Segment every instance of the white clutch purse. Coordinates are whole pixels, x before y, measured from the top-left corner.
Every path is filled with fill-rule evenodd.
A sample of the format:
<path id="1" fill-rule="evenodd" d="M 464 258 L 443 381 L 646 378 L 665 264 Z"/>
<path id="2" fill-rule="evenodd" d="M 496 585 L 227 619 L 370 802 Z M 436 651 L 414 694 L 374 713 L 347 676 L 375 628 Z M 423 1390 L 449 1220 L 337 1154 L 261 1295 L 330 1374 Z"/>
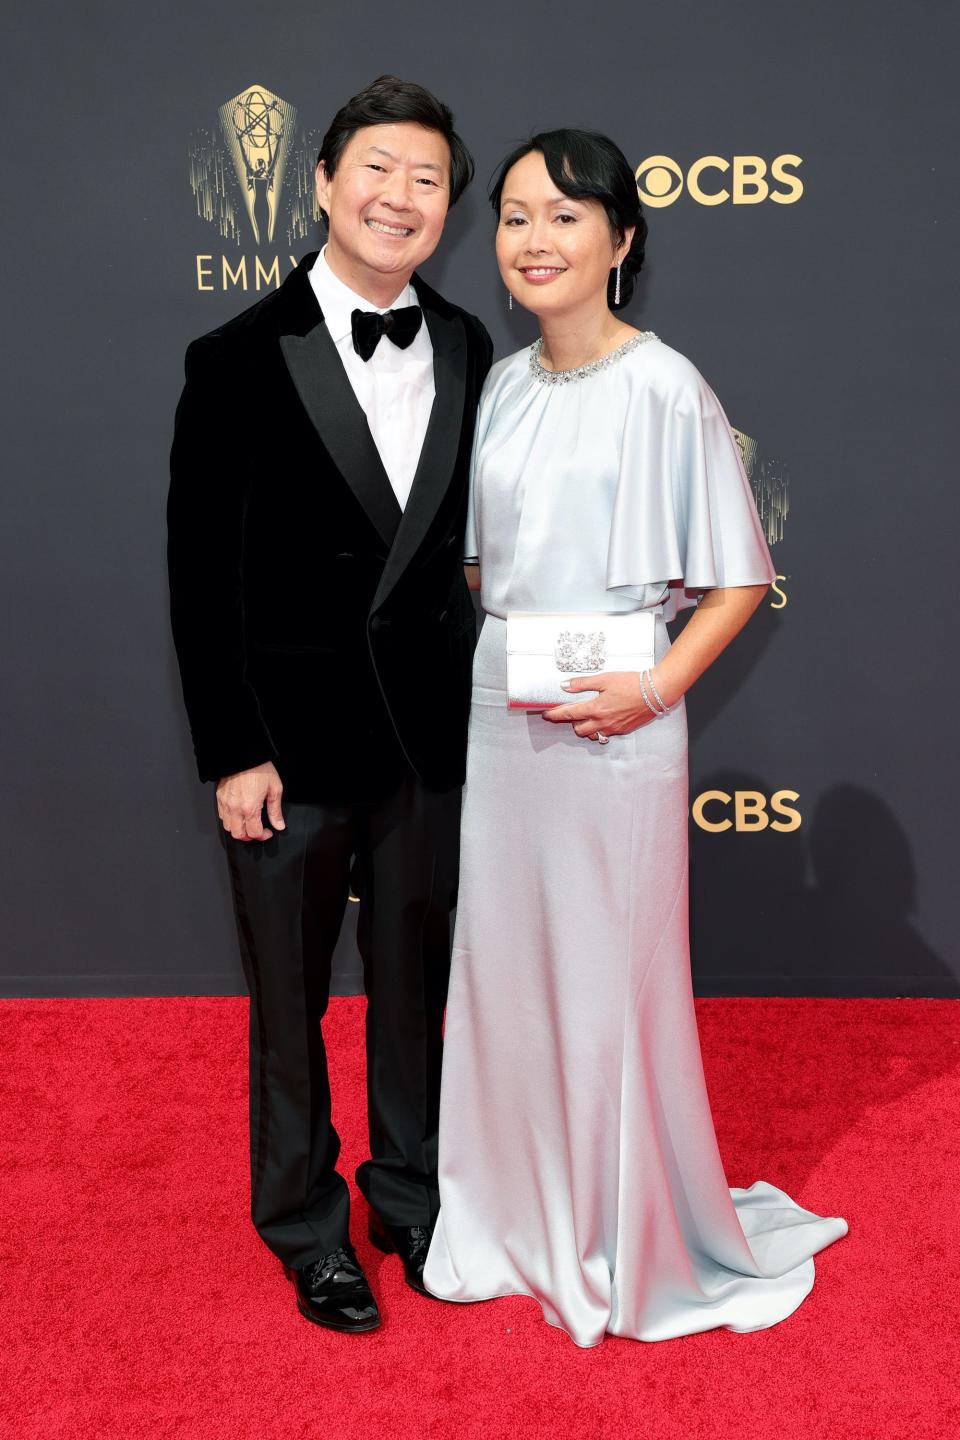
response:
<path id="1" fill-rule="evenodd" d="M 507 692 L 509 708 L 540 710 L 577 699 L 560 688 L 563 681 L 584 675 L 608 671 L 637 671 L 651 669 L 655 662 L 655 614 L 652 610 L 623 613 L 582 614 L 510 612 L 507 617 Z"/>

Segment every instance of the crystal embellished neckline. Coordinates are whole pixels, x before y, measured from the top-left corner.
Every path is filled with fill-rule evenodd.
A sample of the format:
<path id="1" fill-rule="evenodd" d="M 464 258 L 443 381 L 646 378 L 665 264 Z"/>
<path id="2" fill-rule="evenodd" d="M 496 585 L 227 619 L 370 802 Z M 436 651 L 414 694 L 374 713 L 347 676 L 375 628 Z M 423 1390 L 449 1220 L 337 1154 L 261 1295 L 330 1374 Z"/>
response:
<path id="1" fill-rule="evenodd" d="M 548 370 L 542 364 L 540 358 L 543 343 L 542 336 L 530 347 L 530 370 L 533 377 L 540 382 L 546 384 L 562 384 L 587 378 L 604 370 L 624 356 L 648 341 L 659 339 L 653 331 L 645 331 L 631 337 L 620 346 L 606 355 L 574 369 L 555 371 Z"/>

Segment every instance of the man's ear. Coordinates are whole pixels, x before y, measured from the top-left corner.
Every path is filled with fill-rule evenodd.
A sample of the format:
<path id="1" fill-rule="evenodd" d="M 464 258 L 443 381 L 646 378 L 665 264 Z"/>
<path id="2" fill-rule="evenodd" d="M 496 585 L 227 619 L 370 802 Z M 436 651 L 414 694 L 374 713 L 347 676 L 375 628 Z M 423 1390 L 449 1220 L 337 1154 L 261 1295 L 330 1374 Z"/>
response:
<path id="1" fill-rule="evenodd" d="M 327 175 L 325 162 L 321 159 L 316 166 L 316 195 L 318 204 L 325 214 L 329 214 L 329 197 L 330 181 Z"/>

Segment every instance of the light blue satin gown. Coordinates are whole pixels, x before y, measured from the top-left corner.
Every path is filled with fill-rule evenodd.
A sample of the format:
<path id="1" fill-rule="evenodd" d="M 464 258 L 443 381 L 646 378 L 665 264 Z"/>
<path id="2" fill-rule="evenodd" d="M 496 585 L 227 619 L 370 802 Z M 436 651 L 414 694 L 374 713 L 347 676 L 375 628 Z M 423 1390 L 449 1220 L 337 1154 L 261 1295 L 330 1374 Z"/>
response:
<path id="1" fill-rule="evenodd" d="M 723 1172 L 704 1083 L 690 980 L 687 875 L 687 739 L 684 707 L 602 747 L 531 714 L 507 711 L 504 621 L 511 612 L 656 610 L 658 658 L 670 647 L 664 620 L 707 588 L 765 583 L 775 576 L 735 441 L 719 403 L 693 365 L 649 333 L 629 342 L 608 365 L 553 382 L 525 350 L 495 365 L 483 391 L 476 436 L 467 554 L 480 557 L 485 622 L 476 656 L 463 820 L 462 869 L 446 1027 L 440 1127 L 440 1214 L 424 1275 L 434 1295 L 462 1303 L 524 1293 L 580 1346 L 596 1345 L 606 1333 L 652 1341 L 718 1327 L 747 1331 L 771 1326 L 791 1314 L 813 1287 L 813 1254 L 847 1232 L 844 1219 L 814 1216 L 766 1181 L 730 1190 Z"/>

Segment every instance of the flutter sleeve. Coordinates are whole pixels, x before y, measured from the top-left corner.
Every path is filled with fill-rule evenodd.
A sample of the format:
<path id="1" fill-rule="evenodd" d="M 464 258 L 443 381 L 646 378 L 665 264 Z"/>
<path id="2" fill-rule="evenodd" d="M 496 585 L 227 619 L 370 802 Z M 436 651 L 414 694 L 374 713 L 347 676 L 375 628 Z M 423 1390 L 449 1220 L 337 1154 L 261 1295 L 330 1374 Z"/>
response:
<path id="1" fill-rule="evenodd" d="M 669 613 L 693 603 L 705 589 L 769 583 L 776 577 L 736 440 L 717 397 L 692 365 L 670 350 L 665 374 L 638 385 L 628 406 L 608 554 L 607 588 L 636 595 L 647 605 L 665 599 Z"/>

